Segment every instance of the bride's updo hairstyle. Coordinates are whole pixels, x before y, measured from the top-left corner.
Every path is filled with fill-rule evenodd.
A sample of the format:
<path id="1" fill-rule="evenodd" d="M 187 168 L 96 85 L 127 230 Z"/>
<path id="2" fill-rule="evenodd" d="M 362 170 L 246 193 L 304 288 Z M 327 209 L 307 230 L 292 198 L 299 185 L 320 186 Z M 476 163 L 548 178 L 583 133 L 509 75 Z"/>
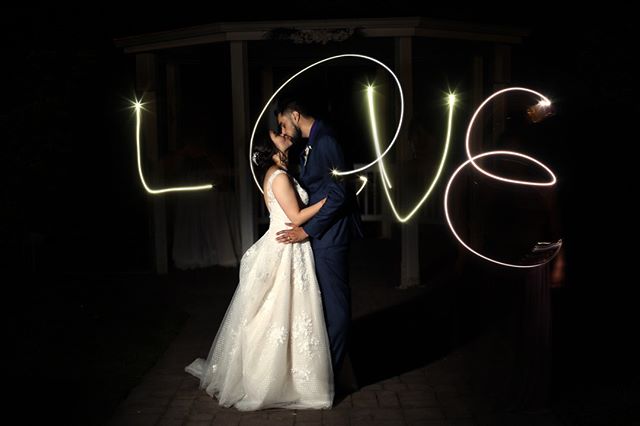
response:
<path id="1" fill-rule="evenodd" d="M 272 158 L 278 151 L 273 142 L 269 139 L 264 138 L 257 141 L 253 148 L 252 161 L 260 175 L 264 176 L 268 168 L 275 164 L 273 158 Z"/>

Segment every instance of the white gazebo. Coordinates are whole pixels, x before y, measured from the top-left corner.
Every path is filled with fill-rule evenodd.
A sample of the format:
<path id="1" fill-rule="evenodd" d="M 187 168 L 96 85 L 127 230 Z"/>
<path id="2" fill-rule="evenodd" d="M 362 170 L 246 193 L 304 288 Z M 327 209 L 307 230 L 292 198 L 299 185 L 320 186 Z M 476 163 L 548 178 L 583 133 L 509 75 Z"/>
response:
<path id="1" fill-rule="evenodd" d="M 477 106 L 488 93 L 506 86 L 510 79 L 511 46 L 521 42 L 526 33 L 519 29 L 413 17 L 398 18 L 308 20 L 217 23 L 121 38 L 114 41 L 126 54 L 135 55 L 137 91 L 144 94 L 147 110 L 151 111 L 142 123 L 148 162 L 160 159 L 159 141 L 162 137 L 171 149 L 177 147 L 177 99 L 179 95 L 180 52 L 189 49 L 198 55 L 199 49 L 214 46 L 226 56 L 221 63 L 229 67 L 227 84 L 231 94 L 228 107 L 231 112 L 231 134 L 233 143 L 235 187 L 243 253 L 257 238 L 257 194 L 248 165 L 248 142 L 252 124 L 251 101 L 255 99 L 265 102 L 274 91 L 274 63 L 269 60 L 269 45 L 278 50 L 278 62 L 301 68 L 323 57 L 343 53 L 366 53 L 375 56 L 379 53 L 394 70 L 402 83 L 405 95 L 405 123 L 409 123 L 416 107 L 416 91 L 415 70 L 426 48 L 454 45 L 450 54 L 452 59 L 462 58 L 468 80 L 469 103 Z M 153 240 L 153 256 L 157 273 L 168 273 L 168 261 L 166 200 L 160 195 L 151 198 L 150 211 Z M 406 287 L 420 283 L 418 255 L 418 224 L 410 221 L 401 227 L 401 270 L 400 285 Z M 496 135 L 504 126 L 500 102 L 494 104 L 491 134 Z M 398 159 L 406 155 L 407 125 L 402 128 L 397 151 Z M 388 233 L 392 216 L 387 213 L 370 217 L 383 222 L 383 234 Z M 250 64 L 252 72 L 258 71 L 259 90 L 250 91 Z M 293 47 L 282 52 L 283 43 Z M 204 50 L 202 54 L 211 54 L 212 50 Z"/>

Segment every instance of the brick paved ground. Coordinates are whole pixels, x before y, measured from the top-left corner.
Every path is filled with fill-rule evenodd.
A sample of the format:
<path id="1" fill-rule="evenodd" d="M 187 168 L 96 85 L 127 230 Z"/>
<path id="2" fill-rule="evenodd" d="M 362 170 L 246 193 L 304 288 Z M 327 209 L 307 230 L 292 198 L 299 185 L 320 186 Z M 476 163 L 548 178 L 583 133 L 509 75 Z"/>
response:
<path id="1" fill-rule="evenodd" d="M 111 420 L 110 425 L 294 425 L 303 426 L 326 425 L 379 426 L 406 425 L 560 425 L 551 412 L 517 412 L 504 409 L 502 397 L 506 389 L 504 360 L 510 355 L 500 327 L 490 327 L 468 339 L 456 339 L 449 336 L 455 322 L 448 315 L 452 301 L 440 290 L 448 285 L 445 281 L 420 288 L 399 290 L 388 284 L 389 276 L 381 262 L 367 263 L 367 255 L 352 259 L 351 276 L 353 293 L 354 334 L 353 363 L 361 388 L 341 401 L 331 410 L 314 411 L 277 409 L 243 414 L 232 408 L 222 408 L 204 392 L 198 389 L 198 380 L 184 372 L 184 367 L 195 358 L 206 356 L 236 284 L 229 273 L 224 283 L 217 279 L 216 269 L 178 274 L 173 277 L 183 282 L 178 302 L 192 315 L 184 328 L 155 366 L 121 404 Z M 367 251 L 364 245 L 355 249 Z M 429 312 L 421 321 L 420 315 Z M 424 303 L 413 306 L 421 299 Z"/>

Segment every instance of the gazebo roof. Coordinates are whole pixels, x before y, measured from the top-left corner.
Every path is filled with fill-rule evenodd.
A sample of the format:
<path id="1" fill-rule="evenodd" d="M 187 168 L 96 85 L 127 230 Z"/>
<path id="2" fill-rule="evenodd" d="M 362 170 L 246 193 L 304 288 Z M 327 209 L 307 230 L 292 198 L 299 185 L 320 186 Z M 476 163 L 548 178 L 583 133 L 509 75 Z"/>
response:
<path id="1" fill-rule="evenodd" d="M 125 53 L 134 53 L 147 52 L 165 49 L 231 41 L 250 41 L 274 39 L 285 34 L 291 37 L 305 37 L 313 33 L 324 32 L 340 37 L 355 32 L 364 37 L 420 37 L 477 41 L 510 44 L 520 43 L 529 32 L 519 28 L 444 20 L 438 20 L 418 17 L 394 18 L 338 19 L 235 22 L 224 22 L 208 24 L 119 38 L 115 40 L 116 46 L 124 48 Z"/>

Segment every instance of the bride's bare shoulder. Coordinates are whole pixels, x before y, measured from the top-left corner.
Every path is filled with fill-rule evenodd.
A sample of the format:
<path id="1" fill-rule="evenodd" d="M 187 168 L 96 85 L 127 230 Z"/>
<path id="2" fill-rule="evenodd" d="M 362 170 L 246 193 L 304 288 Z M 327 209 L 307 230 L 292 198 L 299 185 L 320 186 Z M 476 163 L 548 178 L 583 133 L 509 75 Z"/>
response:
<path id="1" fill-rule="evenodd" d="M 270 167 L 269 167 L 266 172 L 263 181 L 263 187 L 266 186 L 267 183 L 273 174 L 274 173 L 278 170 L 282 170 L 280 168 L 275 165 L 274 165 Z"/>
<path id="2" fill-rule="evenodd" d="M 265 174 L 265 179 L 267 179 L 274 173 L 278 170 L 280 170 L 277 166 L 273 165 L 267 169 L 267 170 Z"/>

